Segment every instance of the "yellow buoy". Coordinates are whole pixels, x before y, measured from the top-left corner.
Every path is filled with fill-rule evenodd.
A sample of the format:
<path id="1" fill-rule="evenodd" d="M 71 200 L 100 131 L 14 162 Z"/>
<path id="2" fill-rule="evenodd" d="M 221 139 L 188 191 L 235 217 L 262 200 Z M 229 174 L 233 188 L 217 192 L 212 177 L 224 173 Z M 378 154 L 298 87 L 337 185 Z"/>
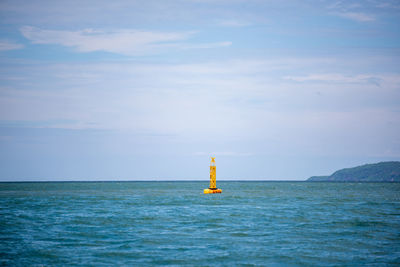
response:
<path id="1" fill-rule="evenodd" d="M 204 194 L 217 193 L 222 193 L 222 190 L 217 188 L 216 185 L 216 172 L 215 157 L 213 157 L 211 158 L 210 171 L 210 184 L 209 188 L 205 189 L 204 190 Z"/>

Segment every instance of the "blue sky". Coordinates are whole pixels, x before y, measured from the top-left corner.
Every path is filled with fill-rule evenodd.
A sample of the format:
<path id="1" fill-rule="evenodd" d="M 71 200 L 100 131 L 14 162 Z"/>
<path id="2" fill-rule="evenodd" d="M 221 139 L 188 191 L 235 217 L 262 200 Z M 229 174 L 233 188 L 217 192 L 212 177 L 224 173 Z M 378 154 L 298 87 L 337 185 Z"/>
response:
<path id="1" fill-rule="evenodd" d="M 93 180 L 208 179 L 208 166 L 211 155 L 217 157 L 217 179 L 248 179 L 303 180 L 313 175 L 329 174 L 338 169 L 368 163 L 400 159 L 400 3 L 396 1 L 339 1 L 173 0 L 169 1 L 0 1 L 0 180 Z"/>

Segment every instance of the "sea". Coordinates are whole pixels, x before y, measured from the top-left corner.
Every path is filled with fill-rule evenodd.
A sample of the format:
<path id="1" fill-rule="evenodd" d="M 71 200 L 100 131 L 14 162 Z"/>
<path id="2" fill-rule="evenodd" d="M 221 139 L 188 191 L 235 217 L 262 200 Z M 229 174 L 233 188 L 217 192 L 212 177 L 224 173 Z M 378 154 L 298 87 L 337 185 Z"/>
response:
<path id="1" fill-rule="evenodd" d="M 159 181 L 145 182 L 134 181 L 130 182 L 38 182 L 0 183 L 0 266 L 257 266 L 400 266 L 400 183 L 345 183 L 246 181 L 217 181 L 217 186 L 223 190 L 222 194 L 203 194 L 203 189 L 208 186 L 208 181 Z"/>

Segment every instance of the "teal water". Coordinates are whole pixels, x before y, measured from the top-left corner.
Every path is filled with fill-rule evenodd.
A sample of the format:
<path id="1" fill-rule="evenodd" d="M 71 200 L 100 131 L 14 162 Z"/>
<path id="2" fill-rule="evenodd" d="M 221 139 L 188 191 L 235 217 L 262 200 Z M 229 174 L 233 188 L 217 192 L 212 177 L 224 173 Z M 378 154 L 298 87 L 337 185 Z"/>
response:
<path id="1" fill-rule="evenodd" d="M 208 184 L 204 182 L 134 182 L 0 183 L 0 265 L 24 266 L 39 265 L 122 265 L 145 266 L 157 265 L 222 266 L 254 265 L 263 266 L 309 266 L 400 265 L 400 184 L 384 183 L 322 183 L 300 182 L 218 182 L 218 186 L 223 189 L 223 194 L 205 195 L 201 192 Z"/>

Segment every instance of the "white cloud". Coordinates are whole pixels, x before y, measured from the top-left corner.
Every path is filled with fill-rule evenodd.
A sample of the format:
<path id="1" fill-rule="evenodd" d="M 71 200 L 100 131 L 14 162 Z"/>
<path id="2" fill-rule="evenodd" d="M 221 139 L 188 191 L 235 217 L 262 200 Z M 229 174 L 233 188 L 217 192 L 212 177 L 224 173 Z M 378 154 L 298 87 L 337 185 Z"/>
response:
<path id="1" fill-rule="evenodd" d="M 103 51 L 120 54 L 131 55 L 140 55 L 159 52 L 164 49 L 169 49 L 173 48 L 180 49 L 209 48 L 213 48 L 227 46 L 231 45 L 231 42 L 204 43 L 192 44 L 183 43 L 182 41 L 188 39 L 195 32 L 156 32 L 136 30 L 118 30 L 110 31 L 87 29 L 76 31 L 46 30 L 35 27 L 25 26 L 20 29 L 22 34 L 34 44 L 56 44 L 74 48 L 79 52 L 84 52 Z"/>
<path id="2" fill-rule="evenodd" d="M 300 75 L 287 76 L 311 64 L 314 70 L 326 65 L 327 59 L 306 59 L 294 58 L 274 60 L 235 60 L 182 64 L 124 62 L 60 64 L 33 66 L 18 71 L 29 81 L 15 81 L 15 88 L 0 88 L 0 120 L 49 121 L 61 121 L 51 127 L 77 129 L 106 129 L 136 134 L 135 138 L 148 142 L 165 137 L 137 137 L 136 133 L 149 133 L 165 136 L 177 147 L 187 145 L 189 153 L 204 156 L 212 153 L 217 156 L 242 157 L 266 153 L 272 154 L 305 152 L 323 155 L 328 150 L 339 155 L 348 145 L 369 143 L 368 147 L 361 146 L 361 153 L 370 153 L 371 143 L 375 144 L 374 153 L 380 153 L 380 140 L 398 140 L 398 107 L 400 76 L 396 74 L 364 74 L 332 73 L 320 74 Z M 366 83 L 371 78 L 382 79 L 381 87 Z M 346 145 L 338 144 L 337 139 L 345 139 Z M 190 145 L 203 141 L 205 145 L 200 146 Z M 317 84 L 311 81 L 324 81 Z M 239 140 L 247 140 L 245 144 Z"/>
<path id="3" fill-rule="evenodd" d="M 375 21 L 376 17 L 371 14 L 371 10 L 376 8 L 375 4 L 370 2 L 361 4 L 362 3 L 351 1 L 338 1 L 328 4 L 327 9 L 331 11 L 330 13 L 333 15 L 352 20 L 358 22 L 368 22 Z"/>
<path id="4" fill-rule="evenodd" d="M 303 82 L 314 81 L 334 83 L 371 83 L 379 86 L 383 79 L 382 77 L 378 77 L 373 75 L 347 75 L 335 73 L 334 74 L 330 73 L 326 73 L 328 74 L 313 74 L 301 76 L 285 76 L 284 79 L 291 80 L 299 82 Z"/>
<path id="5" fill-rule="evenodd" d="M 242 136 L 254 138 L 276 136 L 282 128 L 287 131 L 304 116 L 305 124 L 314 124 L 308 120 L 310 110 L 319 111 L 346 110 L 349 105 L 355 109 L 367 107 L 372 103 L 380 103 L 388 108 L 387 97 L 394 99 L 396 95 L 373 86 L 365 88 L 364 84 L 359 85 L 343 86 L 344 90 L 338 90 L 337 86 L 323 85 L 313 85 L 309 81 L 316 80 L 348 82 L 358 81 L 375 76 L 359 75 L 353 77 L 342 74 L 333 74 L 285 77 L 299 82 L 304 81 L 302 85 L 282 82 L 278 75 L 268 75 L 277 71 L 275 61 L 250 60 L 225 61 L 193 64 L 142 64 L 133 62 L 54 65 L 30 69 L 26 77 L 30 80 L 34 78 L 40 80 L 28 86 L 25 82 L 14 82 L 21 85 L 20 89 L 1 89 L 0 107 L 8 111 L 1 114 L 0 119 L 11 120 L 49 120 L 64 119 L 62 123 L 52 126 L 64 128 L 84 128 L 117 129 L 131 131 L 181 135 L 195 139 L 208 138 L 211 132 L 216 139 L 230 140 Z M 205 152 L 217 151 L 216 155 L 233 156 L 234 152 L 248 152 L 238 148 L 236 151 L 201 148 Z M 292 60 L 279 60 L 285 62 L 287 68 L 293 68 Z M 296 66 L 308 64 L 308 60 L 302 64 L 299 59 Z M 315 91 L 323 91 L 323 96 L 316 95 Z"/>
<path id="6" fill-rule="evenodd" d="M 336 13 L 338 16 L 353 20 L 359 22 L 368 22 L 375 21 L 375 17 L 371 15 L 363 13 L 357 12 L 343 12 L 341 13 Z"/>
<path id="7" fill-rule="evenodd" d="M 163 43 L 168 43 L 181 40 L 188 38 L 191 33 L 187 32 L 182 33 L 174 32 L 153 32 L 133 30 L 127 30 L 105 31 L 88 29 L 77 31 L 44 30 L 36 27 L 25 26 L 21 28 L 21 31 L 24 36 L 36 44 L 57 44 L 75 48 L 80 52 L 106 51 L 114 53 L 134 55 L 141 54 L 153 49 L 155 46 L 159 46 Z"/>
<path id="8" fill-rule="evenodd" d="M 375 3 L 375 7 L 385 9 L 383 8 L 392 9 L 400 9 L 400 4 L 396 2 L 387 2 L 377 1 L 379 2 Z"/>
<path id="9" fill-rule="evenodd" d="M 0 51 L 14 50 L 21 49 L 24 47 L 22 44 L 19 44 L 11 41 L 5 40 L 0 40 Z"/>

